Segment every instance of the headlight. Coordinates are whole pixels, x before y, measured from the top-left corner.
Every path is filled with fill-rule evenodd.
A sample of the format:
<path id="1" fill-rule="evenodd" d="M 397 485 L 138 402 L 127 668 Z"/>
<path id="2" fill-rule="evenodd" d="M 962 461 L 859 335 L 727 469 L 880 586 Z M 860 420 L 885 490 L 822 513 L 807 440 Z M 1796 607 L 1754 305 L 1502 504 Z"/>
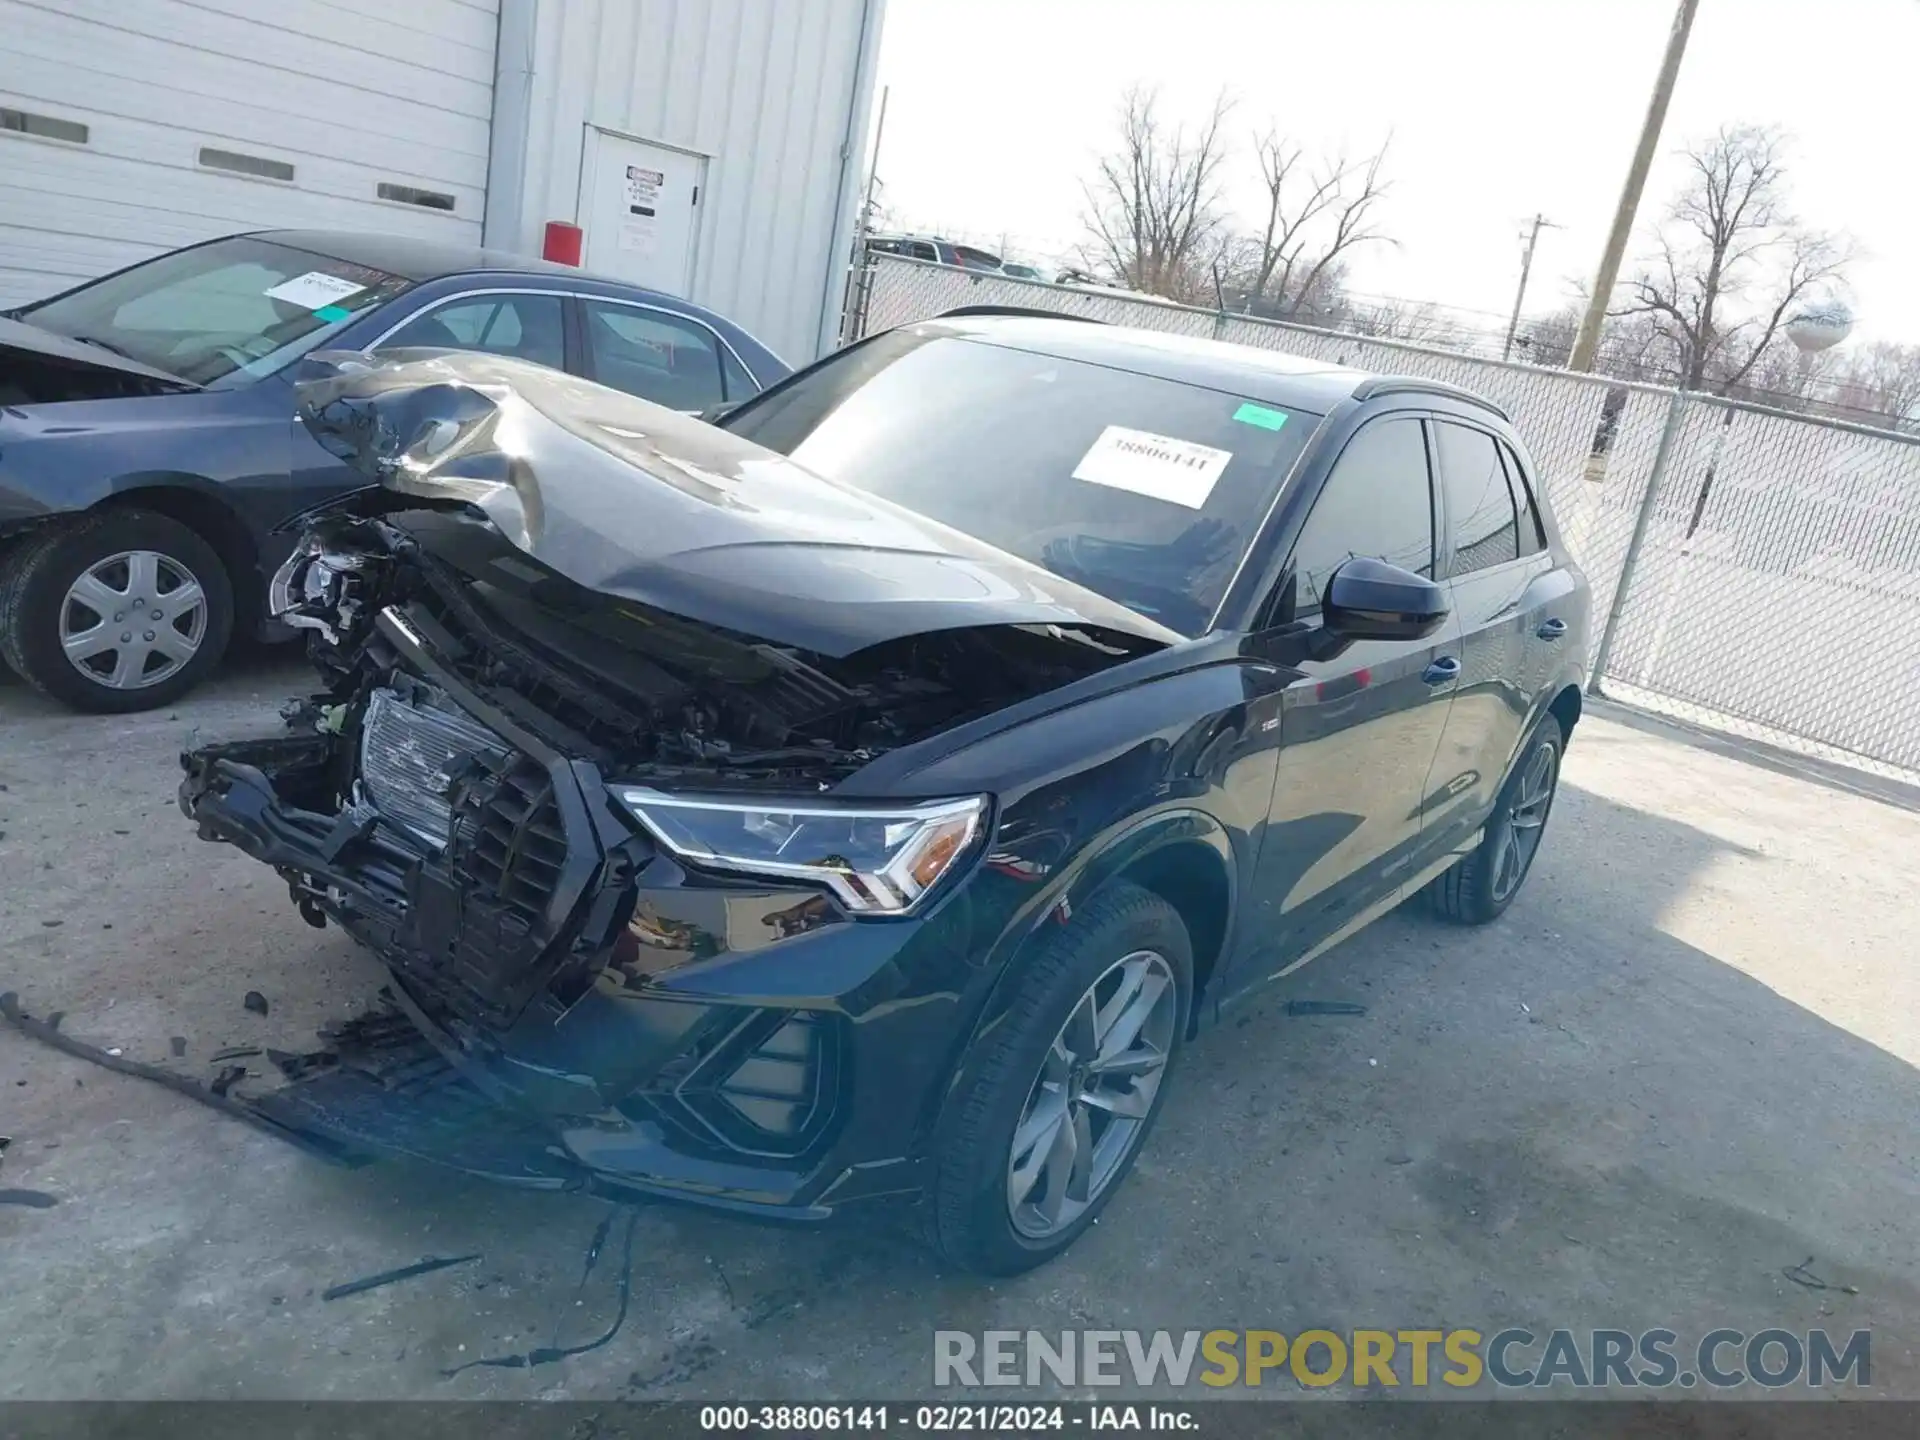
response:
<path id="1" fill-rule="evenodd" d="M 610 790 L 673 855 L 700 865 L 750 874 L 804 879 L 828 886 L 851 911 L 876 914 L 903 914 L 970 850 L 985 824 L 987 800 L 979 796 L 900 806 L 875 806 L 746 802 L 727 798 L 668 795 L 642 787 L 615 785 Z"/>

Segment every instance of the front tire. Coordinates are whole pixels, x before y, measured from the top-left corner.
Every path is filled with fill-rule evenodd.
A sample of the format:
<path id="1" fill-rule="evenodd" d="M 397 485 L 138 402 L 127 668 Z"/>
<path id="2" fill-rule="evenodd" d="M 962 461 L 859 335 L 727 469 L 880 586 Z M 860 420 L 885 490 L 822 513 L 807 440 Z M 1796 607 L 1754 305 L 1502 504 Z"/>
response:
<path id="1" fill-rule="evenodd" d="M 193 530 L 163 515 L 134 508 L 95 511 L 29 535 L 8 552 L 0 569 L 0 657 L 34 687 L 76 709 L 97 713 L 126 713 L 169 705 L 200 683 L 224 655 L 235 619 L 231 583 L 217 552 Z"/>
<path id="2" fill-rule="evenodd" d="M 1120 881 L 1098 892 L 1026 962 L 1010 1006 L 967 1060 L 935 1155 L 936 1175 L 927 1209 L 928 1239 L 947 1262 L 976 1273 L 1002 1276 L 1022 1273 L 1060 1254 L 1093 1224 L 1129 1172 L 1164 1101 L 1171 1064 L 1185 1034 L 1192 989 L 1192 945 L 1178 913 L 1158 895 Z"/>
<path id="3" fill-rule="evenodd" d="M 1432 911 L 1441 918 L 1461 925 L 1483 925 L 1501 916 L 1516 897 L 1537 855 L 1555 794 L 1566 739 L 1556 717 L 1544 715 L 1518 755 L 1487 822 L 1480 846 L 1429 884 L 1427 894 Z"/>

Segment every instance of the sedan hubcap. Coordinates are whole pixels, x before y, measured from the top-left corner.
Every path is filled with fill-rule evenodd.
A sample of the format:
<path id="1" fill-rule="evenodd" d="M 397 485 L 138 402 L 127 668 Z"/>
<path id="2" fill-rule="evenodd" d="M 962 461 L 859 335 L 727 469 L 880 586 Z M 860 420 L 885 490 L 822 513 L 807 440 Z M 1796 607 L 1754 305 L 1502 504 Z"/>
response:
<path id="1" fill-rule="evenodd" d="M 128 690 L 150 687 L 174 675 L 197 655 L 205 638 L 209 608 L 204 591 L 194 574 L 173 557 L 150 551 L 129 551 L 104 558 L 82 573 L 69 589 L 61 607 L 60 642 L 67 658 L 86 678 L 109 689 Z"/>
<path id="2" fill-rule="evenodd" d="M 1544 742 L 1530 756 L 1508 808 L 1494 871 L 1494 900 L 1499 903 L 1512 895 L 1524 878 L 1538 848 L 1555 791 L 1558 753 L 1556 745 Z"/>
<path id="3" fill-rule="evenodd" d="M 1073 1224 L 1106 1189 L 1135 1145 L 1161 1085 L 1177 1022 L 1178 994 L 1172 970 L 1163 956 L 1143 949 L 1118 960 L 1086 989 L 1049 1047 L 1016 1127 L 1008 1159 L 1007 1197 L 1013 1227 L 1027 1238 L 1044 1239 Z"/>

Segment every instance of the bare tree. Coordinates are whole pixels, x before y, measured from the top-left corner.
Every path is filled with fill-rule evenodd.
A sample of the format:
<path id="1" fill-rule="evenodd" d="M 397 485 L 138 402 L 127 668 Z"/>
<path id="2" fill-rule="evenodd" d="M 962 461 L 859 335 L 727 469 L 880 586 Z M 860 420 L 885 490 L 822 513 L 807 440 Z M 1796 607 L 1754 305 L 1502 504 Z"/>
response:
<path id="1" fill-rule="evenodd" d="M 1835 403 L 1849 409 L 1867 412 L 1899 428 L 1920 428 L 1920 346 L 1881 341 L 1859 348 L 1840 361 L 1833 376 Z"/>
<path id="2" fill-rule="evenodd" d="M 1723 392 L 1737 388 L 1766 353 L 1795 305 L 1840 279 L 1848 254 L 1840 239 L 1802 225 L 1788 209 L 1784 137 L 1778 130 L 1734 125 L 1685 152 L 1689 176 L 1656 237 L 1653 254 L 1629 284 L 1629 299 L 1621 314 L 1649 316 L 1673 352 L 1677 377 L 1686 388 L 1697 389 L 1710 381 Z"/>
<path id="3" fill-rule="evenodd" d="M 1390 185 L 1381 175 L 1387 146 L 1361 162 L 1349 162 L 1344 155 L 1309 165 L 1301 148 L 1272 128 L 1254 137 L 1254 148 L 1267 198 L 1261 232 L 1248 240 L 1246 289 L 1252 309 L 1288 318 L 1329 309 L 1327 281 L 1343 272 L 1347 252 L 1370 242 L 1392 243 L 1378 227 L 1375 211 Z"/>
<path id="4" fill-rule="evenodd" d="M 1783 336 L 1777 336 L 1751 363 L 1739 383 L 1723 387 L 1723 393 L 1780 409 L 1803 410 L 1818 408 L 1816 402 L 1825 389 L 1832 358 L 1829 352 L 1804 352 Z"/>
<path id="5" fill-rule="evenodd" d="M 1212 301 L 1211 268 L 1222 259 L 1226 240 L 1220 176 L 1226 153 L 1222 130 L 1233 103 L 1223 91 L 1206 120 L 1196 127 L 1162 120 L 1155 91 L 1134 86 L 1121 99 L 1118 147 L 1098 161 L 1095 178 L 1085 186 L 1086 257 L 1129 288 L 1185 300 Z"/>
<path id="6" fill-rule="evenodd" d="M 1342 328 L 1358 335 L 1429 345 L 1446 345 L 1458 337 L 1458 328 L 1445 317 L 1435 303 L 1383 299 L 1353 306 L 1342 316 Z"/>
<path id="7" fill-rule="evenodd" d="M 1570 357 L 1581 319 L 1580 309 L 1570 305 L 1547 314 L 1531 317 L 1524 321 L 1515 337 L 1515 357 L 1529 364 L 1554 368 L 1565 367 Z M 1600 358 L 1596 357 L 1595 369 L 1608 374 Z"/>

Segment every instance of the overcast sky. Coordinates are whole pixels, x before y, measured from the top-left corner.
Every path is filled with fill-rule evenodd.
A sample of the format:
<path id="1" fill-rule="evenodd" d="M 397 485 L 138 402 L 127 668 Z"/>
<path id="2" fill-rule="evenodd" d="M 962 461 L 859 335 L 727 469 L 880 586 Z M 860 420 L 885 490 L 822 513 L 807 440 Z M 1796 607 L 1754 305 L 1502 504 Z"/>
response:
<path id="1" fill-rule="evenodd" d="M 1670 26 L 1675 0 L 889 0 L 879 79 L 892 89 L 879 165 L 886 199 L 902 224 L 955 230 L 1048 260 L 1082 238 L 1080 182 L 1111 135 L 1116 98 L 1135 80 L 1158 86 L 1170 116 L 1199 117 L 1223 85 L 1236 94 L 1237 199 L 1250 225 L 1260 196 L 1248 135 L 1272 121 L 1313 150 L 1369 151 L 1391 135 L 1392 194 L 1381 217 L 1399 244 L 1356 253 L 1349 283 L 1358 292 L 1440 302 L 1505 318 L 1518 276 L 1521 226 L 1538 210 L 1565 228 L 1543 232 L 1527 310 L 1549 309 L 1594 268 Z M 1679 178 L 1673 150 L 1727 122 L 1775 123 L 1790 132 L 1793 202 L 1806 220 L 1852 234 L 1862 253 L 1850 272 L 1857 338 L 1920 341 L 1920 178 L 1905 161 L 1920 82 L 1920 0 L 1703 0 L 1641 212 L 1643 226 L 1668 201 Z"/>

